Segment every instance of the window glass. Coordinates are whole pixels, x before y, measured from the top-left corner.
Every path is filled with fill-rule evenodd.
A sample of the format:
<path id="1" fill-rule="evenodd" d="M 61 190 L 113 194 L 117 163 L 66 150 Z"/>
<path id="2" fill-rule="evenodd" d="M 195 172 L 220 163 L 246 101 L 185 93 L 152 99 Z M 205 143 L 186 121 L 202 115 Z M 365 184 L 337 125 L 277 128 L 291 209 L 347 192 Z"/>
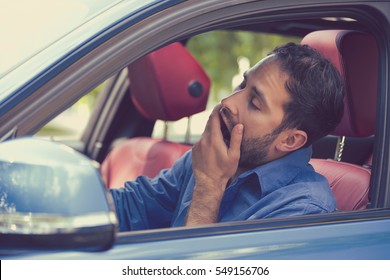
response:
<path id="1" fill-rule="evenodd" d="M 44 126 L 41 130 L 37 132 L 36 136 L 44 138 L 48 138 L 58 140 L 80 140 L 83 133 L 89 120 L 94 104 L 102 86 L 100 85 L 77 101 L 76 103 L 56 117 Z"/>

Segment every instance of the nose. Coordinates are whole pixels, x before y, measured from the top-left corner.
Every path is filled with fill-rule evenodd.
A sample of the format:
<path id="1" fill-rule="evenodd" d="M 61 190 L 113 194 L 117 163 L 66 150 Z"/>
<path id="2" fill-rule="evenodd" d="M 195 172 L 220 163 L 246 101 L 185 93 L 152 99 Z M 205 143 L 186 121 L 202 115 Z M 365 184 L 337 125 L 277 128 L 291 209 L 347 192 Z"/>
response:
<path id="1" fill-rule="evenodd" d="M 240 98 L 241 99 L 243 95 L 241 91 L 236 91 L 238 92 L 235 92 L 231 95 L 223 99 L 222 99 L 221 103 L 222 107 L 228 109 L 231 114 L 237 116 L 238 114 L 238 110 L 240 102 Z"/>

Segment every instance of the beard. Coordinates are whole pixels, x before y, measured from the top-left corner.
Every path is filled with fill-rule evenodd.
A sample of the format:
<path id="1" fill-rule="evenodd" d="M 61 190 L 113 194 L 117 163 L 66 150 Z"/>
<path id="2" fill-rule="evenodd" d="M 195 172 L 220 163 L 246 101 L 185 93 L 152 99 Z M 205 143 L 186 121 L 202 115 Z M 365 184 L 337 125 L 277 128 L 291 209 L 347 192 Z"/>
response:
<path id="1" fill-rule="evenodd" d="M 274 130 L 274 131 L 259 138 L 251 138 L 245 139 L 245 130 L 243 137 L 241 145 L 240 152 L 239 169 L 244 170 L 248 170 L 264 164 L 270 161 L 268 155 L 270 150 L 270 146 L 280 133 L 283 129 L 282 124 Z M 231 135 L 230 133 L 233 127 L 237 124 L 234 120 L 229 111 L 225 108 L 221 108 L 220 114 L 225 116 L 226 124 L 221 116 L 221 129 L 223 137 L 225 143 L 229 148 Z"/>
<path id="2" fill-rule="evenodd" d="M 239 168 L 244 170 L 248 170 L 264 164 L 270 161 L 268 156 L 270 149 L 271 145 L 279 134 L 279 133 L 276 129 L 275 131 L 260 138 L 251 138 L 247 139 L 243 138 L 241 145 L 241 153 L 239 163 Z"/>

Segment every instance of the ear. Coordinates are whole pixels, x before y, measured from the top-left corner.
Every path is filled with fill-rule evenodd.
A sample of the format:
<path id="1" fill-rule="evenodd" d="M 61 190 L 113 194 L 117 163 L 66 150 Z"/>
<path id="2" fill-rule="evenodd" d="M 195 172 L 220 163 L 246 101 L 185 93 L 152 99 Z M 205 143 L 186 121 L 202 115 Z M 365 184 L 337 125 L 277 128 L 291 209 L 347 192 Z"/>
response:
<path id="1" fill-rule="evenodd" d="M 291 152 L 297 150 L 303 146 L 304 146 L 307 141 L 307 135 L 305 131 L 296 129 L 288 129 L 284 131 L 283 130 L 281 137 L 281 138 L 276 147 L 279 151 L 284 152 Z"/>

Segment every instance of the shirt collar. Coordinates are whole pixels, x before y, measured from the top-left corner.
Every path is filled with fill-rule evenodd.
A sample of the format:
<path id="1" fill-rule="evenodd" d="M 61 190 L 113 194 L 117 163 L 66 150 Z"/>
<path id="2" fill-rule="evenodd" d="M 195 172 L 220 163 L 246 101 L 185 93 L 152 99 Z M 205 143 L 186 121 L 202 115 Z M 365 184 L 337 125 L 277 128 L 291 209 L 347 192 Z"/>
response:
<path id="1" fill-rule="evenodd" d="M 290 153 L 283 157 L 257 167 L 240 175 L 238 179 L 244 179 L 253 174 L 257 175 L 259 181 L 263 196 L 274 191 L 279 188 L 289 183 L 301 170 L 307 166 L 312 154 L 312 148 L 310 145 L 309 147 L 303 148 Z"/>

